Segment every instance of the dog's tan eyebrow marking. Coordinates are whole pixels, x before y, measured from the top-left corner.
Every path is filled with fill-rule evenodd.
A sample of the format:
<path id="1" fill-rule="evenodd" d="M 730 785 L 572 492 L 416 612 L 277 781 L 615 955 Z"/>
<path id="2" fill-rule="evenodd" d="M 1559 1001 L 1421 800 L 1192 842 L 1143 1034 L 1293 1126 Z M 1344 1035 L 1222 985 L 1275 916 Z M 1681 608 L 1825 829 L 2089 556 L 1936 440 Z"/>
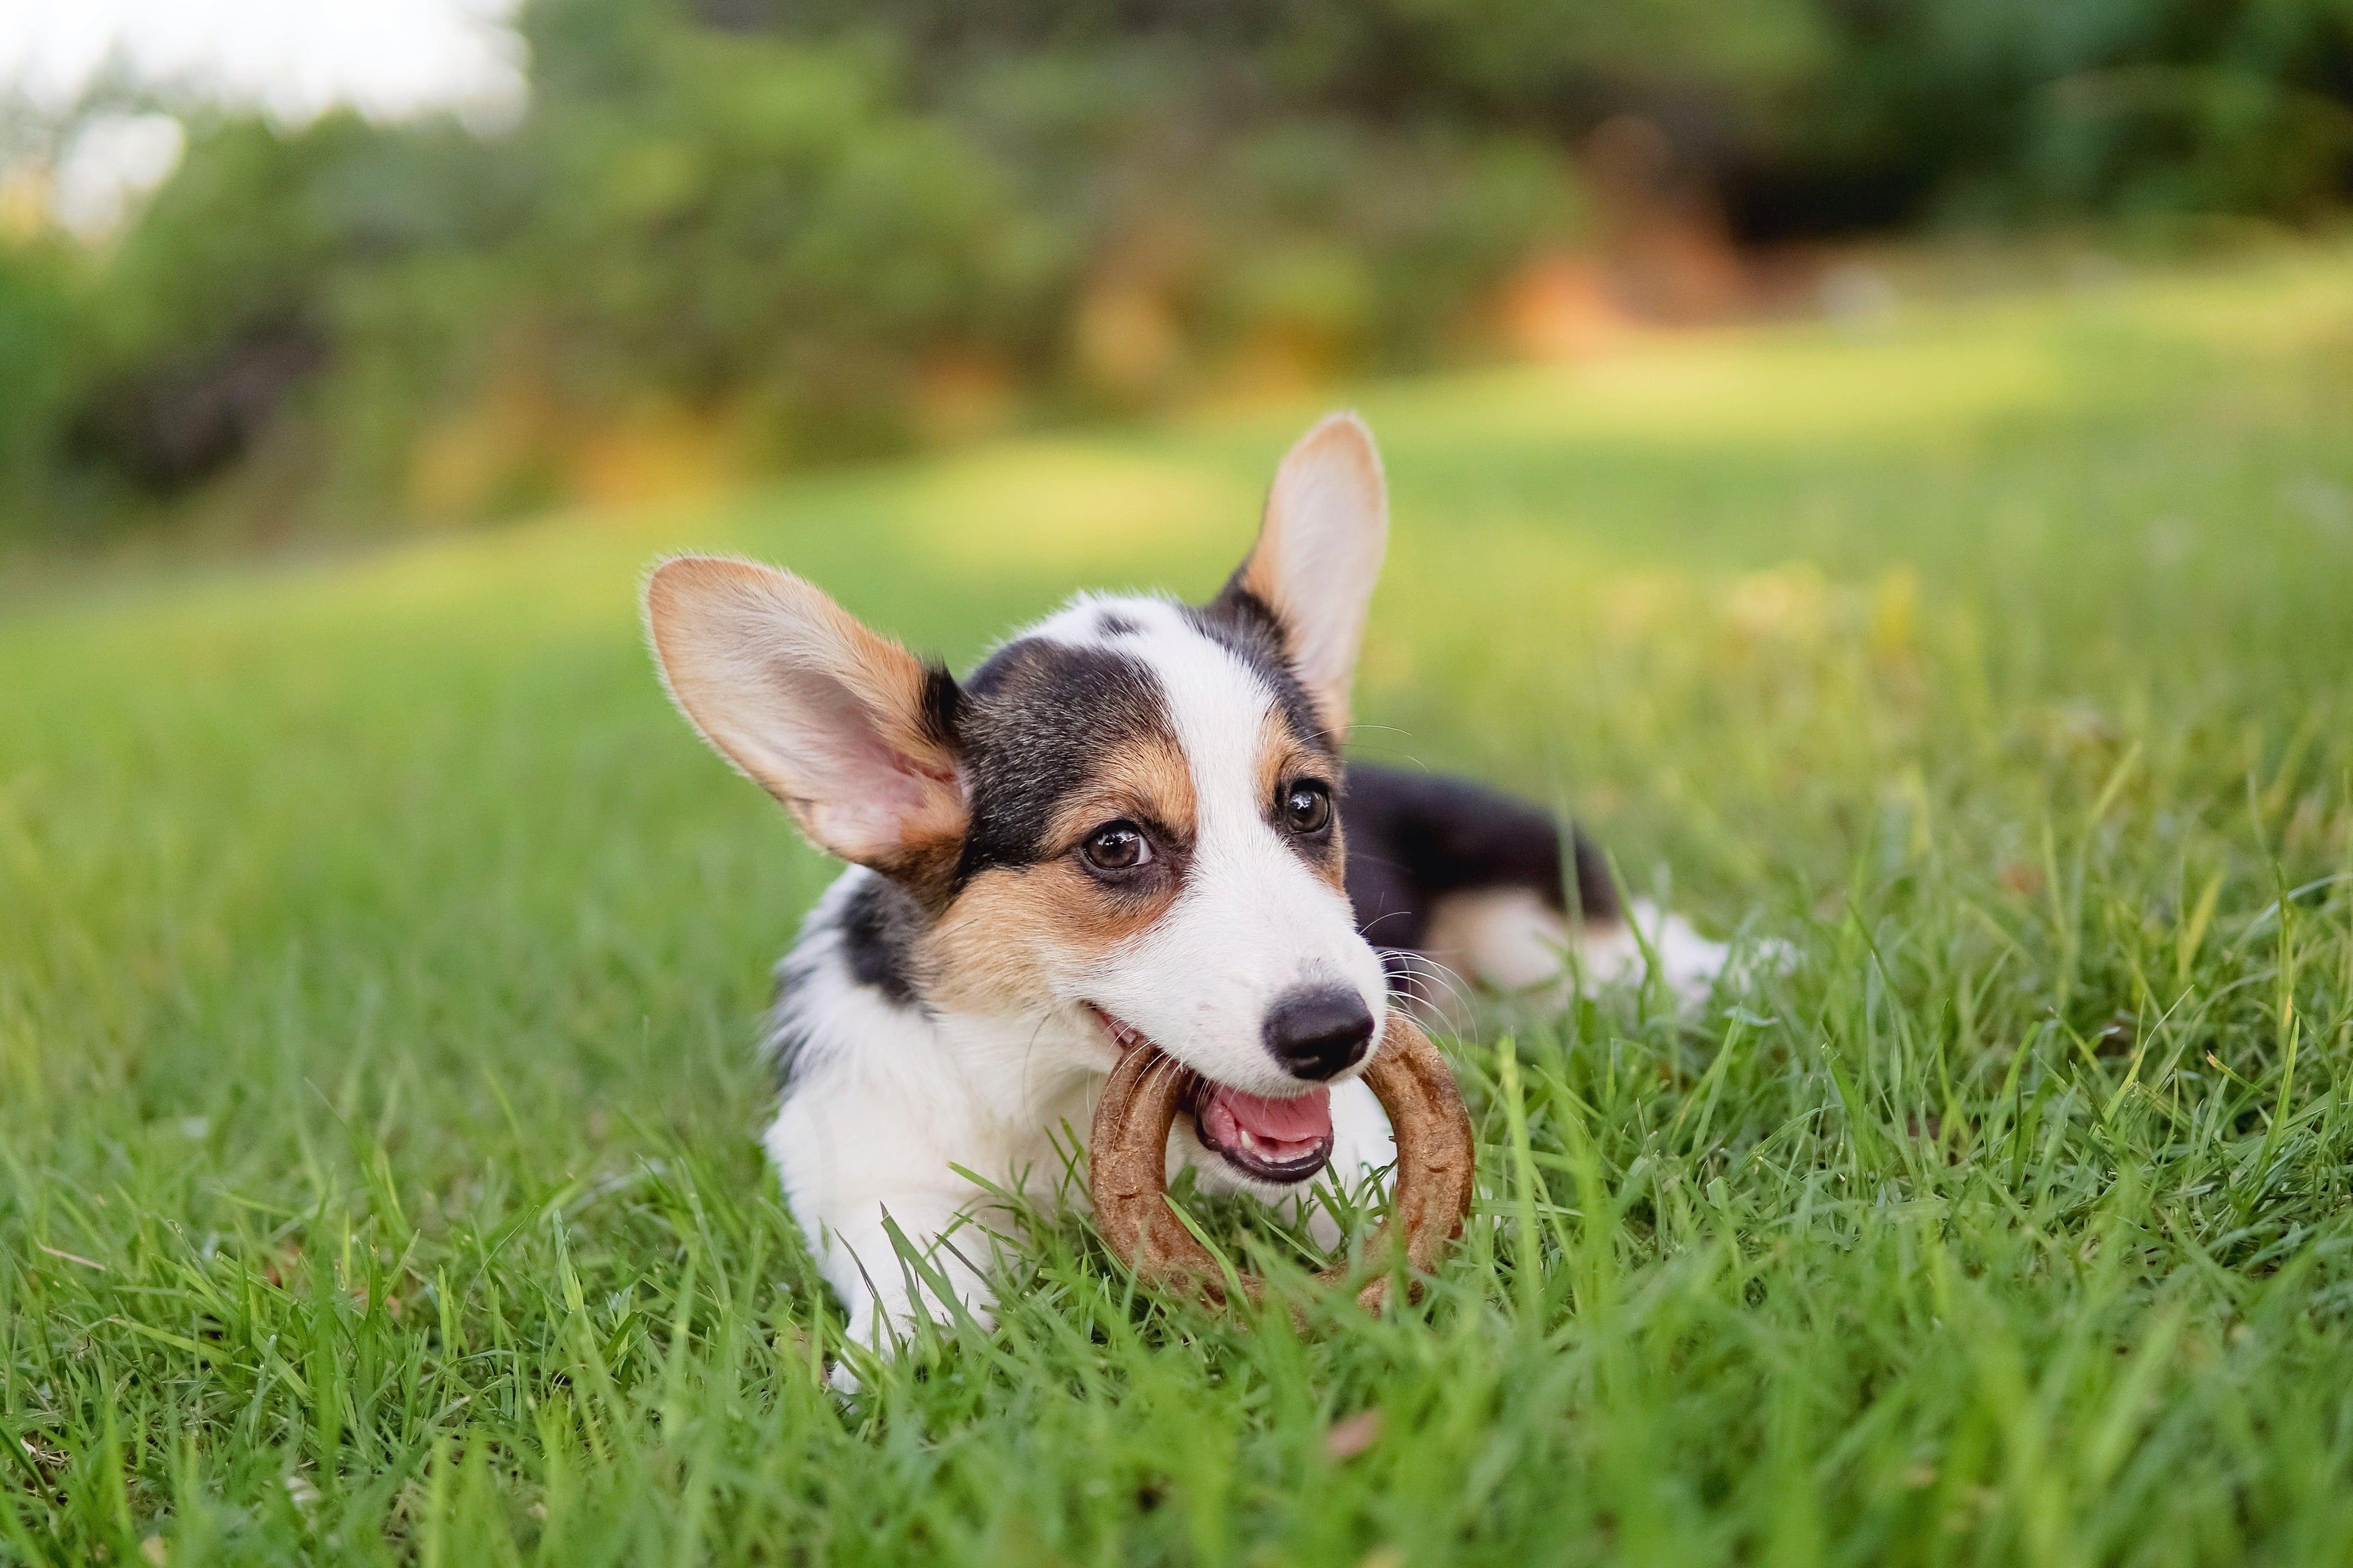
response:
<path id="1" fill-rule="evenodd" d="M 1157 739 L 1175 743 L 1166 701 L 1158 678 L 1145 660 L 1127 652 L 1028 635 L 1004 646 L 965 682 L 959 710 L 959 737 L 970 795 L 970 827 L 961 849 L 960 879 L 994 866 L 1020 866 L 1059 850 L 1050 838 L 1069 802 L 1098 785 L 1121 753 Z"/>
<path id="2" fill-rule="evenodd" d="M 1345 857 L 1342 827 L 1338 813 L 1339 771 L 1329 755 L 1306 744 L 1298 735 L 1284 709 L 1271 709 L 1261 726 L 1257 774 L 1262 808 L 1271 814 L 1279 810 L 1279 794 L 1292 782 L 1308 778 L 1326 784 L 1335 794 L 1333 823 L 1328 838 L 1313 845 L 1292 839 L 1292 845 L 1324 880 L 1345 892 Z M 1275 831 L 1285 832 L 1278 821 Z"/>
<path id="3" fill-rule="evenodd" d="M 1071 793 L 1057 814 L 1048 842 L 1071 847 L 1100 825 L 1122 817 L 1134 817 L 1189 843 L 1198 828 L 1198 803 L 1193 775 L 1182 751 L 1171 736 L 1152 734 L 1134 737 L 1108 752 L 1086 784 Z"/>

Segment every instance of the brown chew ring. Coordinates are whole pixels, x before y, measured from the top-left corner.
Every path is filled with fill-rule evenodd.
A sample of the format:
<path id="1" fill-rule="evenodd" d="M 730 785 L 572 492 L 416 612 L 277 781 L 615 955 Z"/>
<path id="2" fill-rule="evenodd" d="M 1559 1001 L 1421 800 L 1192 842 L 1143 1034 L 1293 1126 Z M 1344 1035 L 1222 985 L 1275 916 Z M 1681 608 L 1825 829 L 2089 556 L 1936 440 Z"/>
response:
<path id="1" fill-rule="evenodd" d="M 1224 1302 L 1229 1276 L 1166 1201 L 1166 1149 L 1172 1125 L 1194 1080 L 1194 1074 L 1147 1043 L 1128 1050 L 1107 1082 L 1091 1130 L 1091 1189 L 1099 1233 L 1146 1283 Z M 1461 1231 L 1473 1195 L 1474 1155 L 1471 1123 L 1444 1058 L 1422 1031 L 1393 1005 L 1381 1044 L 1362 1075 L 1388 1114 L 1395 1135 L 1397 1158 L 1391 1214 L 1366 1252 L 1368 1261 L 1383 1266 L 1401 1224 L 1406 1262 L 1416 1272 L 1429 1272 Z M 1377 1311 L 1386 1297 L 1386 1270 L 1363 1286 L 1356 1300 L 1366 1310 Z M 1326 1286 L 1343 1284 L 1353 1271 L 1345 1261 L 1324 1270 L 1318 1278 Z M 1244 1274 L 1238 1283 L 1255 1300 L 1262 1295 L 1262 1280 Z"/>

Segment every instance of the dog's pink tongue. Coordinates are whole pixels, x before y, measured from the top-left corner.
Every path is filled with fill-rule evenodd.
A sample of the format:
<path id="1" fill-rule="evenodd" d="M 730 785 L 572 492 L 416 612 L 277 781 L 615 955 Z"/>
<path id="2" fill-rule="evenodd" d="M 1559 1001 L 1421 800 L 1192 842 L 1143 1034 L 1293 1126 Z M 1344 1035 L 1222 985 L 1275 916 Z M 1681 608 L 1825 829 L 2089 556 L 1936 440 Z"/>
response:
<path id="1" fill-rule="evenodd" d="M 1264 1143 L 1314 1143 L 1332 1135 L 1328 1089 L 1320 1087 L 1296 1097 L 1280 1098 L 1255 1096 L 1220 1086 L 1215 1090 L 1203 1112 L 1211 1122 L 1212 1136 L 1232 1143 L 1234 1130 L 1245 1131 Z"/>

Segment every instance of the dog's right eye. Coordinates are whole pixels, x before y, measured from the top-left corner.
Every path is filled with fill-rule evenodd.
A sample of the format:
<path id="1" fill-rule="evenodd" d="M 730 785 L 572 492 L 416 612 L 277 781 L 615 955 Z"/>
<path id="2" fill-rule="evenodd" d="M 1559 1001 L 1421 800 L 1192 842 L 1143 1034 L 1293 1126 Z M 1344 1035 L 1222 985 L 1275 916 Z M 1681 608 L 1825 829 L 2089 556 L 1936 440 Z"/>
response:
<path id="1" fill-rule="evenodd" d="M 1140 828 L 1132 822 L 1117 821 L 1098 828 L 1082 843 L 1082 853 L 1088 865 L 1096 870 L 1110 872 L 1132 871 L 1150 863 L 1154 856 L 1149 841 Z"/>

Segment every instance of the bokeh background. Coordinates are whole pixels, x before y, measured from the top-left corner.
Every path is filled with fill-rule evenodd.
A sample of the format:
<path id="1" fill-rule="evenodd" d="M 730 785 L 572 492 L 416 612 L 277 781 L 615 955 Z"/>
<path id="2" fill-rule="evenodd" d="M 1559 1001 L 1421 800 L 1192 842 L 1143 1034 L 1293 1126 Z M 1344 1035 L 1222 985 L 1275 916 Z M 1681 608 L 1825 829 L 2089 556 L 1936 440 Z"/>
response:
<path id="1" fill-rule="evenodd" d="M 0 546 L 79 544 L 158 531 L 245 539 L 480 521 L 577 501 L 625 501 L 1000 431 L 1260 395 L 1408 368 L 1604 353 L 1633 330 L 1886 309 L 1902 279 L 1887 242 L 2070 237 L 2077 251 L 2207 247 L 2327 222 L 2353 188 L 2353 19 L 2340 0 L 556 0 L 402 6 L 116 3 L 0 12 L 15 78 L 0 122 Z"/>

